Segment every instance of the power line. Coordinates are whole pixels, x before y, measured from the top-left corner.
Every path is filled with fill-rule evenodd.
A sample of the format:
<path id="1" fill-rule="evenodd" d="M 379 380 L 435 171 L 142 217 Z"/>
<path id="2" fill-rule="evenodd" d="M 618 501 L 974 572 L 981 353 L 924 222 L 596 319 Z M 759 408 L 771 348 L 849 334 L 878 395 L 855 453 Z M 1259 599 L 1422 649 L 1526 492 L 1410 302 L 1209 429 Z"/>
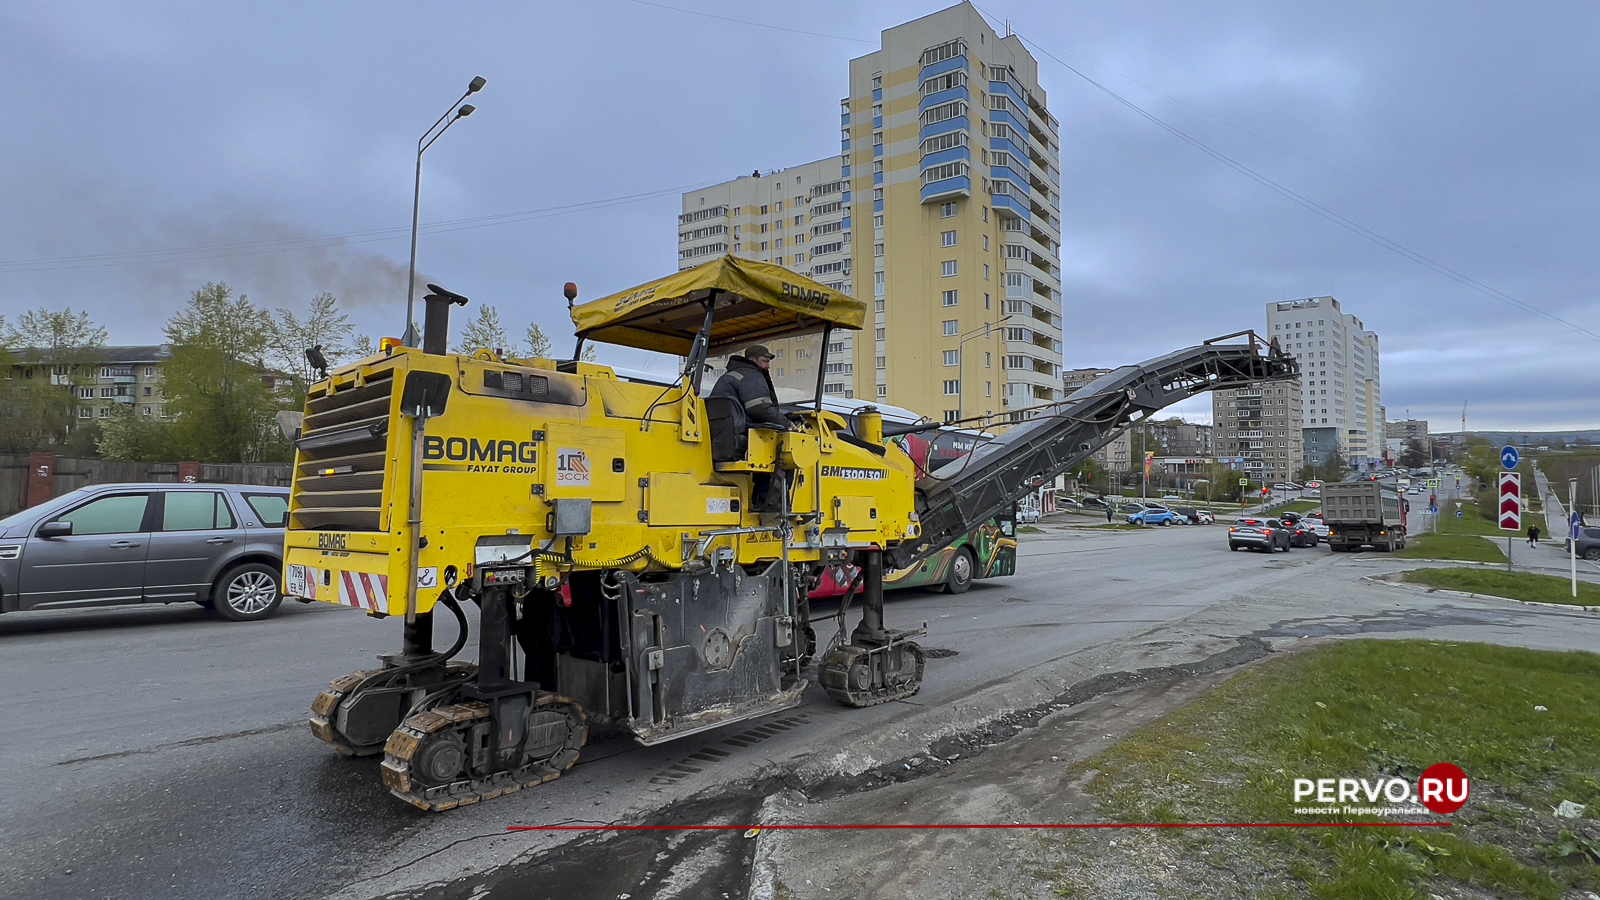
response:
<path id="1" fill-rule="evenodd" d="M 1033 40 L 1019 34 L 1018 38 L 1072 73 L 1145 119 L 1216 160 L 1299 205 L 1378 245 L 1463 285 L 1500 301 L 1512 307 L 1566 327 L 1600 343 L 1600 334 L 1571 322 L 1470 277 L 1409 248 L 1329 209 L 1216 150 L 1151 113 L 1067 63 Z"/>
<path id="2" fill-rule="evenodd" d="M 1378 192 L 1394 198 L 1455 225 L 1498 241 L 1584 277 L 1600 280 L 1600 275 L 1576 267 L 1571 263 L 1560 260 L 1417 200 L 1332 165 L 1221 117 L 1068 47 L 1059 47 L 1065 52 L 1077 56 L 1091 64 L 1170 101 L 1291 155 Z M 976 7 L 991 19 L 999 18 L 996 14 L 983 7 Z"/>

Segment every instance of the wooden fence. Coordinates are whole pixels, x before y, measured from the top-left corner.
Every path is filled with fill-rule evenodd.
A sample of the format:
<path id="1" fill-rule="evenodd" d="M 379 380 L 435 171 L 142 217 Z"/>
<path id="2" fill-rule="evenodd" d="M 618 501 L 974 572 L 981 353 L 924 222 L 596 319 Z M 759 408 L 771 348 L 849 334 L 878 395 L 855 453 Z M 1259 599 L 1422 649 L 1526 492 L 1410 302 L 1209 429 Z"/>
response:
<path id="1" fill-rule="evenodd" d="M 192 462 L 147 463 L 56 457 L 50 454 L 0 454 L 0 517 L 8 516 L 25 508 L 87 485 L 126 482 L 179 483 L 185 482 L 246 484 L 285 487 L 290 483 L 292 466 L 288 464 L 207 464 Z"/>

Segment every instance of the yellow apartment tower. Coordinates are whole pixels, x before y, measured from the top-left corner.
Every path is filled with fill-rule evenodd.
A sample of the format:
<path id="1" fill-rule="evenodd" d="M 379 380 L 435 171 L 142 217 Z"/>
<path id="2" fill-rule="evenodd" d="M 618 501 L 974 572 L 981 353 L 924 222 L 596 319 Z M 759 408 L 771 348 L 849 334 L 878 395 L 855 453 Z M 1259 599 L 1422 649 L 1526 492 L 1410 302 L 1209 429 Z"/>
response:
<path id="1" fill-rule="evenodd" d="M 680 266 L 686 268 L 728 253 L 782 264 L 859 297 L 873 297 L 874 316 L 865 332 L 833 337 L 822 378 L 825 394 L 893 403 L 945 421 L 1019 411 L 1061 398 L 1060 184 L 1058 123 L 1047 108 L 1035 61 L 1017 37 L 997 34 L 968 2 L 883 31 L 880 50 L 850 61 L 850 96 L 841 101 L 841 155 L 777 171 L 759 172 L 684 195 L 679 225 Z M 793 341 L 777 345 L 772 373 L 781 390 L 815 391 L 817 346 Z"/>

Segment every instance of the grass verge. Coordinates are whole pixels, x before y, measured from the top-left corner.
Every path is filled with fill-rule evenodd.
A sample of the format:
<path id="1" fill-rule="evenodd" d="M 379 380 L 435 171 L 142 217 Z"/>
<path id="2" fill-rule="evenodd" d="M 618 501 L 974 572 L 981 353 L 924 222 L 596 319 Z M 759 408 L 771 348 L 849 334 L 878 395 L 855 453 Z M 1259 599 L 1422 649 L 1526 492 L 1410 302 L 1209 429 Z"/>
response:
<path id="1" fill-rule="evenodd" d="M 1018 528 L 1017 531 L 1020 534 L 1041 534 L 1045 533 L 1043 529 L 1030 525 L 1025 525 Z"/>
<path id="2" fill-rule="evenodd" d="M 1445 760 L 1461 766 L 1472 780 L 1472 795 L 1448 829 L 1362 828 L 1201 830 L 1163 829 L 1137 834 L 1146 847 L 1138 854 L 1112 847 L 1110 860 L 1095 859 L 1087 838 L 1062 837 L 1054 864 L 1043 871 L 1062 896 L 1093 895 L 1096 865 L 1137 866 L 1152 858 L 1147 882 L 1173 888 L 1172 878 L 1207 887 L 1207 895 L 1236 897 L 1397 898 L 1516 896 L 1556 900 L 1600 881 L 1600 824 L 1589 818 L 1556 818 L 1550 810 L 1564 799 L 1584 805 L 1591 814 L 1600 802 L 1600 656 L 1474 644 L 1386 641 L 1348 641 L 1265 662 L 1074 768 L 1105 814 L 1129 822 L 1385 821 L 1371 816 L 1295 816 L 1294 779 L 1402 777 L 1412 783 L 1428 765 Z"/>
<path id="3" fill-rule="evenodd" d="M 1416 570 L 1404 573 L 1401 580 L 1435 588 L 1468 592 L 1525 601 L 1592 606 L 1600 605 L 1600 585 L 1579 581 L 1577 598 L 1571 597 L 1571 583 L 1567 578 L 1529 573 L 1470 568 L 1436 568 Z"/>
<path id="4" fill-rule="evenodd" d="M 1405 549 L 1392 552 L 1392 556 L 1400 558 L 1415 558 L 1506 563 L 1506 556 L 1500 548 L 1476 535 L 1464 534 L 1436 534 L 1430 533 L 1408 538 L 1408 544 Z"/>
<path id="5" fill-rule="evenodd" d="M 1320 500 L 1297 500 L 1280 507 L 1275 508 L 1271 513 L 1275 515 L 1285 512 L 1295 512 L 1304 513 L 1314 511 L 1320 509 L 1322 504 Z"/>

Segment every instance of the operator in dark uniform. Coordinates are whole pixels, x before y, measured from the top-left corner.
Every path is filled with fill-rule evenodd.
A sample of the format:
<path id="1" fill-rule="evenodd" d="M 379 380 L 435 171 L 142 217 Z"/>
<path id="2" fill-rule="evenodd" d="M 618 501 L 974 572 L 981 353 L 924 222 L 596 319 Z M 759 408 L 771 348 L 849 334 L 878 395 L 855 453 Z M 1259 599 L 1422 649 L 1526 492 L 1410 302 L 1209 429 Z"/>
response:
<path id="1" fill-rule="evenodd" d="M 740 455 L 748 450 L 748 429 L 753 425 L 784 431 L 789 430 L 789 423 L 779 407 L 775 388 L 769 374 L 773 353 L 763 345 L 753 345 L 729 359 L 726 372 L 720 377 L 708 396 L 736 400 L 734 422 Z M 767 510 L 772 504 L 768 489 L 773 479 L 769 474 L 754 472 L 752 501 L 756 511 Z"/>

